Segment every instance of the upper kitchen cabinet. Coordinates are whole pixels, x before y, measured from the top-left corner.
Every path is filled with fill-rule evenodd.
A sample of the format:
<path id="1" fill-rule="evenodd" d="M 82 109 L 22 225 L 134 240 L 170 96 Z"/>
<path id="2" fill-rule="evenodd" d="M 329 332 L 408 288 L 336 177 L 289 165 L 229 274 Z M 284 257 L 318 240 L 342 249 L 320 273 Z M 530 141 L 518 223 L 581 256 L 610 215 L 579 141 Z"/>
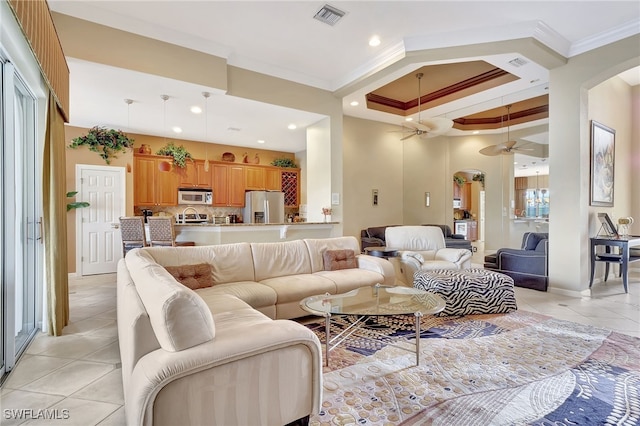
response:
<path id="1" fill-rule="evenodd" d="M 244 192 L 245 194 L 245 171 L 243 166 L 237 165 L 215 163 L 211 165 L 212 176 L 211 185 L 213 192 L 213 205 L 221 207 L 244 207 L 245 201 Z"/>
<path id="2" fill-rule="evenodd" d="M 265 168 L 265 190 L 282 191 L 281 171 L 279 168 Z"/>
<path id="3" fill-rule="evenodd" d="M 178 175 L 174 172 L 174 168 L 171 157 L 148 155 L 136 156 L 134 158 L 134 205 L 139 206 L 170 206 L 177 205 L 177 191 L 179 184 Z"/>
<path id="4" fill-rule="evenodd" d="M 265 168 L 258 166 L 244 166 L 245 178 L 245 186 L 247 190 L 266 190 L 265 179 Z"/>
<path id="5" fill-rule="evenodd" d="M 211 171 L 212 167 L 210 163 L 207 171 L 205 168 L 205 161 L 201 160 L 196 160 L 192 161 L 187 161 L 185 168 L 178 168 L 177 172 L 179 176 L 179 187 L 196 187 L 211 188 L 211 178 L 212 176 Z"/>

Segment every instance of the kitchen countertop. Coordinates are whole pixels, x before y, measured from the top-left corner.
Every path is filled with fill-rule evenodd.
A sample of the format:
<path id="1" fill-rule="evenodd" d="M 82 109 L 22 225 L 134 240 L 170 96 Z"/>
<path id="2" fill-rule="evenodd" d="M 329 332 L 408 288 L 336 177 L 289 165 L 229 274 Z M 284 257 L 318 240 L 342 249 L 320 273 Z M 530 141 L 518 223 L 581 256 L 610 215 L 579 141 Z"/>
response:
<path id="1" fill-rule="evenodd" d="M 176 223 L 175 226 L 179 226 L 212 227 L 249 227 L 254 226 L 258 227 L 269 226 L 281 226 L 285 225 L 290 226 L 318 225 L 326 225 L 339 224 L 339 222 L 288 222 L 284 223 L 223 223 L 219 224 L 211 223 L 188 223 L 184 224 L 180 223 Z"/>

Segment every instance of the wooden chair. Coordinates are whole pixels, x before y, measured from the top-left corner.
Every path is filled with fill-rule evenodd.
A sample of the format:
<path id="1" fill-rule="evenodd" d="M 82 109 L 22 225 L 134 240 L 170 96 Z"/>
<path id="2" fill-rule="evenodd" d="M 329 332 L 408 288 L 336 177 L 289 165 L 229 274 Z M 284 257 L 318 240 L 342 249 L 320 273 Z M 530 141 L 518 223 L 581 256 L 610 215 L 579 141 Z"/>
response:
<path id="1" fill-rule="evenodd" d="M 127 255 L 125 254 L 132 249 L 137 248 L 146 247 L 147 243 L 144 224 L 144 218 L 140 216 L 133 217 L 119 217 L 123 252 L 123 257 Z"/>
<path id="2" fill-rule="evenodd" d="M 150 246 L 193 246 L 196 244 L 192 241 L 176 242 L 175 238 L 174 217 L 158 217 L 154 216 L 152 217 L 147 217 L 147 220 L 149 228 Z"/>

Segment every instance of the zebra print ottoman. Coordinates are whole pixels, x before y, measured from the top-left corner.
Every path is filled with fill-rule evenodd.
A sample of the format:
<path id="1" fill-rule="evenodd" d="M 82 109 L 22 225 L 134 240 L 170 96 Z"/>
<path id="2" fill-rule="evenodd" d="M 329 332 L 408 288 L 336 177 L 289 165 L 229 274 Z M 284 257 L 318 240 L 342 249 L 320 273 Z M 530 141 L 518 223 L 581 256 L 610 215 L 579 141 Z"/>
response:
<path id="1" fill-rule="evenodd" d="M 464 270 L 443 270 L 419 271 L 414 274 L 413 287 L 438 294 L 447 302 L 444 310 L 436 315 L 441 316 L 458 316 L 474 314 L 506 313 L 517 310 L 514 289 L 514 282 L 512 278 L 504 274 L 484 269 L 468 269 Z"/>

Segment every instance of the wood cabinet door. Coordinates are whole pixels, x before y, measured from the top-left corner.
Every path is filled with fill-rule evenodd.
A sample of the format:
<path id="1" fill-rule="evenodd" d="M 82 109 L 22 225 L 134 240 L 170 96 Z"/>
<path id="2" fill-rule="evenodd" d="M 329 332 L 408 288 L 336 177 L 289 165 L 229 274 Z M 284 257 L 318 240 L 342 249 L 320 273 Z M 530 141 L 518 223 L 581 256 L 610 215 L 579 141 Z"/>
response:
<path id="1" fill-rule="evenodd" d="M 211 166 L 212 175 L 211 185 L 213 192 L 213 206 L 227 206 L 229 201 L 229 166 L 219 164 L 215 164 Z"/>
<path id="2" fill-rule="evenodd" d="M 469 221 L 468 224 L 468 232 L 467 236 L 468 240 L 472 241 L 476 241 L 478 238 L 478 236 L 477 221 Z"/>
<path id="3" fill-rule="evenodd" d="M 155 205 L 156 201 L 155 190 L 156 192 L 155 171 L 157 164 L 154 158 L 134 157 L 134 168 L 133 172 L 134 184 L 134 205 L 141 206 L 150 206 Z"/>
<path id="4" fill-rule="evenodd" d="M 173 206 L 177 205 L 177 192 L 179 184 L 178 175 L 174 170 L 164 171 L 157 166 L 165 160 L 157 160 L 156 171 L 156 205 L 163 206 Z"/>
<path id="5" fill-rule="evenodd" d="M 265 169 L 265 186 L 267 190 L 281 191 L 282 189 L 281 174 L 281 170 L 277 169 Z"/>
<path id="6" fill-rule="evenodd" d="M 462 209 L 467 210 L 471 210 L 471 182 L 468 182 L 464 183 L 461 189 L 461 197 L 460 195 L 461 201 Z"/>
<path id="7" fill-rule="evenodd" d="M 229 193 L 228 206 L 239 207 L 245 207 L 245 168 L 241 166 L 230 166 L 229 171 Z"/>
<path id="8" fill-rule="evenodd" d="M 201 187 L 210 188 L 212 187 L 211 182 L 212 171 L 212 167 L 210 163 L 208 163 L 208 170 L 205 170 L 205 162 L 201 160 L 196 160 L 195 164 L 196 172 L 197 170 L 196 186 Z"/>
<path id="9" fill-rule="evenodd" d="M 195 163 L 193 162 L 187 161 L 184 168 L 175 167 L 175 171 L 178 176 L 179 181 L 179 185 L 183 187 L 192 187 L 197 185 L 198 178 L 197 175 L 198 171 Z"/>
<path id="10" fill-rule="evenodd" d="M 263 190 L 266 188 L 265 181 L 265 169 L 262 167 L 244 166 L 245 188 L 248 190 Z"/>

